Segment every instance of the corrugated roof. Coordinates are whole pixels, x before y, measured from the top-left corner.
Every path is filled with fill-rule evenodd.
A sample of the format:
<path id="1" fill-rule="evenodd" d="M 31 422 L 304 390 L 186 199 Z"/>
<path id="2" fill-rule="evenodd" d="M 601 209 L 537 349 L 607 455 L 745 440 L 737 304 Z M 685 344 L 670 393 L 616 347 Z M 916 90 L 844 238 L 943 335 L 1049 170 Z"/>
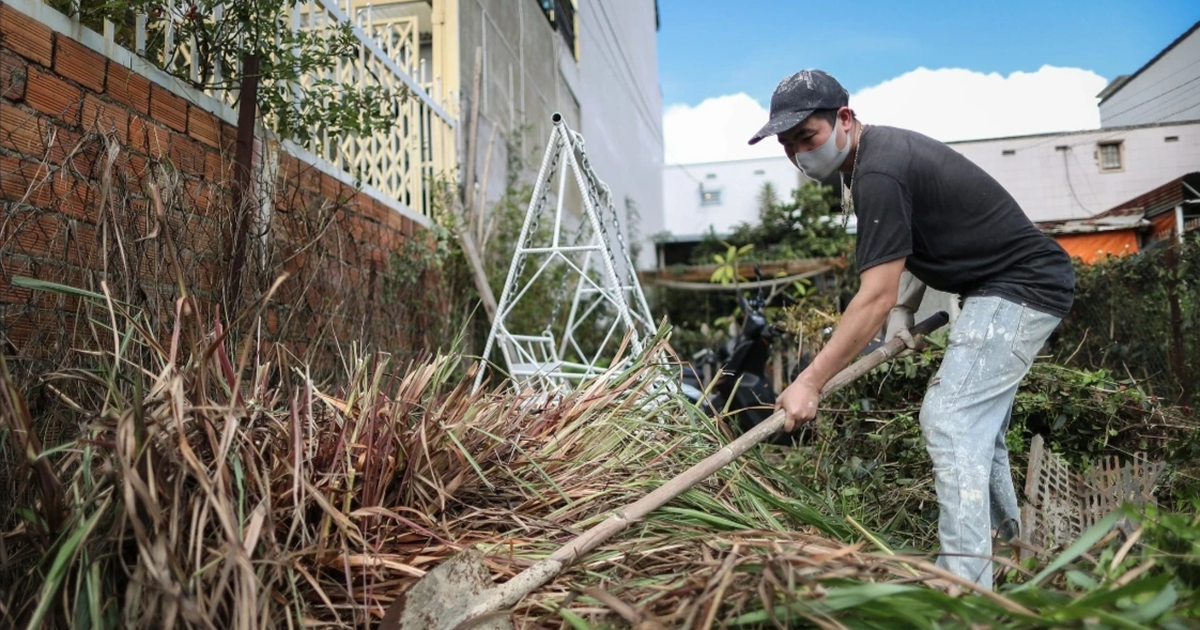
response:
<path id="1" fill-rule="evenodd" d="M 1076 219 L 1056 221 L 1040 222 L 1035 225 L 1044 233 L 1052 235 L 1080 234 L 1116 231 L 1147 227 L 1152 224 L 1139 215 L 1104 216 L 1085 219 Z"/>
<path id="2" fill-rule="evenodd" d="M 1140 68 L 1119 85 L 1110 91 L 1106 89 L 1101 97 L 1100 104 L 1102 104 L 1139 76 L 1144 71 L 1155 63 L 1200 27 L 1200 21 L 1197 21 L 1195 24 Z"/>
<path id="3" fill-rule="evenodd" d="M 1200 190 L 1200 171 L 1186 174 L 1152 190 L 1127 201 L 1097 215 L 1093 219 L 1106 217 L 1129 216 L 1149 217 L 1176 206 L 1186 199 L 1195 199 L 1195 194 L 1188 190 L 1185 184 L 1195 190 Z"/>

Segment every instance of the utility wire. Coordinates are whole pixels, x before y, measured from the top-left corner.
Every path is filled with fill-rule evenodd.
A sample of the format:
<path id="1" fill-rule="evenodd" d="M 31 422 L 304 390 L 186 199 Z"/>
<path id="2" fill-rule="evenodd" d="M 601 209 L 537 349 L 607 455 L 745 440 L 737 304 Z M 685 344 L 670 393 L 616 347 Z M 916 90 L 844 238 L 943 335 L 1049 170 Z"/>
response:
<path id="1" fill-rule="evenodd" d="M 614 74 L 621 82 L 626 91 L 631 95 L 630 101 L 644 118 L 651 130 L 659 131 L 661 127 L 661 122 L 657 125 L 653 123 L 653 108 L 645 101 L 645 97 L 637 88 L 636 77 L 625 62 L 626 73 L 622 73 L 621 68 L 617 67 L 625 61 L 619 52 L 614 52 L 614 48 L 605 35 L 604 29 L 597 20 L 594 27 L 594 34 L 597 41 L 602 42 L 603 46 L 598 44 L 597 49 L 603 49 L 605 60 Z M 615 31 L 610 31 L 617 42 L 615 50 L 620 51 L 619 40 L 616 36 Z M 603 10 L 603 3 L 597 3 L 599 7 Z M 607 17 L 605 13 L 602 17 L 607 21 Z M 610 21 L 607 25 L 612 28 Z"/>
<path id="2" fill-rule="evenodd" d="M 1112 117 L 1123 115 L 1146 105 L 1158 101 L 1166 95 L 1193 83 L 1200 81 L 1200 76 L 1197 76 L 1171 89 L 1140 102 L 1119 112 L 1109 115 Z M 1043 139 L 1030 145 L 1016 149 L 1017 152 L 1023 152 L 1058 140 L 1073 135 L 1079 132 L 1064 132 Z M 1197 88 L 1193 88 L 1185 94 L 1190 94 Z M 1181 71 L 1174 73 L 1178 75 Z M 1185 108 L 1184 111 L 1191 108 Z"/>
<path id="3" fill-rule="evenodd" d="M 1071 180 L 1068 157 L 1069 150 L 1064 150 L 1060 152 L 1063 154 L 1063 161 L 1065 176 L 1072 197 L 1076 203 L 1084 212 L 1088 216 L 1092 216 L 1094 215 L 1083 203 L 1079 198 Z"/>
<path id="4" fill-rule="evenodd" d="M 613 23 L 610 19 L 604 2 L 601 0 L 596 3 L 600 10 L 601 15 L 608 27 L 608 32 L 612 37 L 615 49 L 626 70 L 631 81 L 636 87 L 637 81 L 637 76 L 632 69 L 632 65 L 619 43 L 620 41 Z M 643 103 L 648 110 L 654 109 L 645 100 L 644 96 L 640 91 L 636 93 L 642 99 Z"/>

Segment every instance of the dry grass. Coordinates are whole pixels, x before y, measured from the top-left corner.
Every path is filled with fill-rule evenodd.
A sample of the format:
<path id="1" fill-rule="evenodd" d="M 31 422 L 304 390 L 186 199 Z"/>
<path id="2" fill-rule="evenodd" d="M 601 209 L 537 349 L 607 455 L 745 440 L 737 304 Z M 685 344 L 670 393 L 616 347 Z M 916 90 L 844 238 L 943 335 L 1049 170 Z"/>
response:
<path id="1" fill-rule="evenodd" d="M 22 507 L 18 526 L 3 534 L 0 619 L 13 628 L 369 628 L 378 622 L 388 604 L 433 565 L 467 546 L 484 550 L 492 575 L 505 580 L 587 527 L 703 457 L 727 438 L 683 400 L 650 391 L 661 366 L 642 364 L 558 399 L 502 388 L 473 395 L 457 353 L 399 366 L 383 355 L 350 356 L 339 386 L 318 386 L 300 367 L 277 374 L 277 358 L 251 340 L 233 345 L 220 323 L 207 328 L 180 300 L 179 315 L 160 339 L 142 315 L 97 293 L 90 320 L 110 347 L 90 355 L 92 367 L 43 375 L 49 390 L 86 392 L 86 399 L 60 395 L 55 404 L 80 419 L 80 439 L 48 453 L 27 438 L 33 422 L 17 384 L 4 371 L 1 403 L 9 439 L 25 454 L 37 501 Z M 955 581 L 922 558 L 891 556 L 880 542 L 829 515 L 832 508 L 785 478 L 755 452 L 632 528 L 511 611 L 520 628 L 620 626 L 701 628 L 743 626 L 889 627 L 878 624 L 902 618 L 916 626 L 964 627 L 985 618 L 1005 627 L 1040 627 L 1081 599 L 1119 588 L 1121 576 L 1142 562 L 1128 547 L 1100 577 L 1106 587 L 1079 593 L 1041 588 L 1096 544 L 1121 541 L 1101 530 L 1022 591 L 957 597 Z M 1163 590 L 1162 574 L 1146 573 L 1153 586 Z"/>
<path id="2" fill-rule="evenodd" d="M 76 332 L 53 362 L 13 364 L 0 356 L 0 436 L 18 458 L 12 492 L 18 499 L 0 518 L 0 628 L 370 628 L 389 605 L 433 565 L 468 546 L 482 550 L 496 579 L 507 579 L 623 504 L 631 502 L 723 444 L 729 436 L 684 400 L 650 391 L 663 366 L 643 363 L 560 398 L 505 388 L 470 394 L 471 369 L 456 351 L 416 360 L 342 347 L 319 359 L 342 372 L 322 379 L 264 333 L 263 316 L 281 283 L 268 281 L 232 322 L 189 292 L 189 259 L 174 248 L 180 230 L 169 221 L 173 196 L 152 217 L 160 229 L 136 231 L 135 202 L 156 200 L 109 191 L 99 253 L 114 253 L 100 273 L 80 284 L 19 281 L 32 297 L 72 302 Z M 818 494 L 784 474 L 757 450 L 625 532 L 511 611 L 519 627 L 854 627 L 1069 627 L 1098 619 L 1112 627 L 1183 627 L 1179 610 L 1194 605 L 1192 585 L 1172 568 L 1200 557 L 1194 548 L 1158 552 L 1101 529 L 1037 575 L 1013 568 L 1016 586 L 998 595 L 959 595 L 954 580 L 919 557 L 899 557 Z M 130 252 L 135 243 L 157 256 L 156 285 L 135 273 Z M 68 440 L 41 441 L 46 424 L 68 427 Z"/>

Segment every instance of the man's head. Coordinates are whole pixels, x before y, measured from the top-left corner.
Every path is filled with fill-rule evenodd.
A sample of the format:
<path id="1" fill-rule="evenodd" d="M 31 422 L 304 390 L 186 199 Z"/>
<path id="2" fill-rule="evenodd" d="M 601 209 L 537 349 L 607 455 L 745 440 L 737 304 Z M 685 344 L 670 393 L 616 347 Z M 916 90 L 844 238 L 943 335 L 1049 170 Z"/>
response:
<path id="1" fill-rule="evenodd" d="M 826 168 L 811 164 L 806 168 L 795 159 L 796 154 L 833 152 L 825 157 L 823 166 L 830 164 L 830 160 L 837 161 L 831 168 L 837 168 L 849 150 L 850 137 L 849 133 L 854 117 L 848 106 L 848 92 L 831 76 L 820 70 L 803 70 L 780 81 L 772 97 L 769 121 L 748 142 L 754 144 L 766 137 L 776 134 L 788 158 L 806 171 L 815 171 L 818 180 L 830 175 Z M 819 151 L 830 139 L 833 134 L 831 145 L 823 151 Z M 817 155 L 804 156 L 814 160 Z M 840 127 L 842 133 L 834 133 Z"/>

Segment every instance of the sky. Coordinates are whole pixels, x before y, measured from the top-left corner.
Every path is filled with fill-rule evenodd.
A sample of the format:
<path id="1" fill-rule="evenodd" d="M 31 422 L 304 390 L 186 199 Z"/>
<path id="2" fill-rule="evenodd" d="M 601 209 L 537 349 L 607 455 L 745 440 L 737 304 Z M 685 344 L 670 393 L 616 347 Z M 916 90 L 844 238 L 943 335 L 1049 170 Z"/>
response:
<path id="1" fill-rule="evenodd" d="M 1098 128 L 1097 94 L 1117 75 L 1133 73 L 1200 19 L 1200 0 L 1097 0 L 919 1 L 869 0 L 816 3 L 793 0 L 658 0 L 661 26 L 658 36 L 659 77 L 664 107 L 665 162 L 688 163 L 782 155 L 777 143 L 767 140 L 751 148 L 745 142 L 766 120 L 771 94 L 780 79 L 802 68 L 821 68 L 836 77 L 851 94 L 850 105 L 864 122 L 904 127 L 947 141 Z"/>

